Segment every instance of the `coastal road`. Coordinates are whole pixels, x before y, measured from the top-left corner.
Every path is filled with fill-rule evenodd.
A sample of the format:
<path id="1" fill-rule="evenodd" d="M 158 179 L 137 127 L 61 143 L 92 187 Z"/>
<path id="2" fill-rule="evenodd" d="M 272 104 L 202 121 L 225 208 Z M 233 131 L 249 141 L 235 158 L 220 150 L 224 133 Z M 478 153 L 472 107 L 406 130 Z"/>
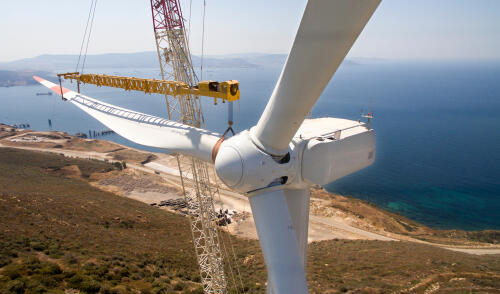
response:
<path id="1" fill-rule="evenodd" d="M 367 231 L 351 226 L 347 224 L 335 221 L 330 218 L 317 216 L 313 215 L 310 215 L 310 224 L 314 224 L 318 223 L 332 227 L 336 229 L 342 230 L 358 236 L 360 237 L 356 239 L 378 240 L 383 241 L 398 241 L 400 240 L 391 238 L 375 233 Z"/>
<path id="2" fill-rule="evenodd" d="M 442 246 L 439 247 L 450 250 L 460 252 L 477 255 L 492 255 L 496 254 L 500 255 L 500 248 L 457 248 Z M 436 244 L 429 243 L 429 244 L 434 245 Z"/>
<path id="3" fill-rule="evenodd" d="M 351 239 L 364 239 L 386 241 L 391 241 L 408 240 L 407 237 L 401 236 L 401 239 L 387 237 L 382 235 L 357 228 L 341 222 L 329 218 L 312 215 L 310 217 L 310 236 L 316 233 L 327 234 L 326 239 L 340 238 Z M 42 148 L 23 146 L 18 146 L 4 145 L 0 143 L 0 147 L 4 147 L 63 154 L 70 157 L 75 157 L 87 159 L 99 159 L 97 160 L 112 159 L 105 153 L 59 149 Z M 132 164 L 127 164 L 128 167 L 145 172 L 152 173 L 159 171 L 173 184 L 177 182 L 180 173 L 175 169 L 155 162 L 151 162 L 143 166 Z M 418 240 L 409 240 L 435 246 L 454 251 L 477 255 L 496 254 L 500 254 L 500 247 L 476 247 L 472 248 L 452 247 L 448 245 L 425 242 Z M 247 201 L 246 197 L 234 192 L 221 189 L 222 198 L 233 198 L 234 202 L 230 199 L 221 200 L 224 202 L 230 202 L 235 206 L 243 206 L 239 211 L 249 211 L 249 205 L 245 205 Z M 310 241 L 324 239 L 326 238 L 313 238 Z"/>

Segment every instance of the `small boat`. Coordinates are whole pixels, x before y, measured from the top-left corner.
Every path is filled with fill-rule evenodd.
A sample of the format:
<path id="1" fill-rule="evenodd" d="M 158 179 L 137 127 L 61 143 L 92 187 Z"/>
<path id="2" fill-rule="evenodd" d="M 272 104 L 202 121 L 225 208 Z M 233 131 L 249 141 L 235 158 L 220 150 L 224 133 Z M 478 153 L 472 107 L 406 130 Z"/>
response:
<path id="1" fill-rule="evenodd" d="M 35 94 L 38 96 L 45 95 L 51 96 L 52 94 L 52 92 L 40 92 Z"/>

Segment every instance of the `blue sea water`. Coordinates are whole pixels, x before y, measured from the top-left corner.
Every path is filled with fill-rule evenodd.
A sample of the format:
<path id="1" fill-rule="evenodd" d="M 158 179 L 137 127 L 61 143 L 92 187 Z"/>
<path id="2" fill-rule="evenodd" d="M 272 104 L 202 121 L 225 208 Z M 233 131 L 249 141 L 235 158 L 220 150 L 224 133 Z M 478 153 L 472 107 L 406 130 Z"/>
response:
<path id="1" fill-rule="evenodd" d="M 430 226 L 438 228 L 475 230 L 484 229 L 500 229 L 500 61 L 464 62 L 421 61 L 417 62 L 360 61 L 355 64 L 346 64 L 341 67 L 313 109 L 313 117 L 328 116 L 359 119 L 361 111 L 373 111 L 375 115 L 372 125 L 376 133 L 376 160 L 372 166 L 326 186 L 329 191 L 362 199 Z M 53 120 L 52 128 L 72 133 L 107 129 L 69 103 L 62 102 L 58 96 L 35 96 L 36 92 L 47 91 L 41 86 L 0 88 L 0 122 L 12 124 L 28 122 L 34 130 L 49 130 L 47 119 Z M 264 108 L 280 72 L 280 68 L 266 68 L 208 69 L 202 78 L 219 80 L 236 79 L 240 81 L 242 98 L 235 106 L 236 130 L 242 130 L 255 124 Z M 140 111 L 166 117 L 162 96 L 128 92 L 120 90 L 85 86 L 83 93 L 107 102 Z M 222 132 L 225 128 L 226 106 L 213 106 L 210 99 L 206 99 L 203 106 L 208 129 Z M 119 69 L 88 69 L 97 72 L 149 77 L 159 75 L 155 69 Z M 104 138 L 135 147 L 151 150 L 128 141 L 115 134 Z"/>

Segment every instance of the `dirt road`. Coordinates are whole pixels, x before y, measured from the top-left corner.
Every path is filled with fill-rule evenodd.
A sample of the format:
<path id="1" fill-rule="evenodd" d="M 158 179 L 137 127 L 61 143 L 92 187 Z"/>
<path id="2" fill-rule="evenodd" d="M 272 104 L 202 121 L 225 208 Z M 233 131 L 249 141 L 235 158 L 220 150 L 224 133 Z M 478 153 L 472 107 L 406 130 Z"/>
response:
<path id="1" fill-rule="evenodd" d="M 447 245 L 430 243 L 417 240 L 408 239 L 408 237 L 392 234 L 393 238 L 354 227 L 346 223 L 337 221 L 332 218 L 311 215 L 309 226 L 309 242 L 336 238 L 341 239 L 362 239 L 386 241 L 397 241 L 402 240 L 419 242 L 441 247 L 450 250 L 479 255 L 488 254 L 500 254 L 500 247 L 464 248 L 458 246 L 454 247 Z M 246 217 L 240 219 L 233 225 L 229 227 L 229 231 L 233 234 L 248 238 L 257 238 L 257 236 L 249 203 L 247 198 L 242 195 L 228 190 L 220 189 L 220 197 L 215 200 L 215 205 L 224 209 L 233 210 Z M 153 161 L 144 165 L 127 163 L 129 168 L 145 173 L 158 175 L 169 184 L 180 187 L 180 182 L 179 173 L 177 167 L 165 166 L 164 161 L 161 163 Z M 26 146 L 11 146 L 0 143 L 0 147 L 8 147 L 36 151 L 40 151 L 61 154 L 70 157 L 114 161 L 110 154 L 90 151 L 80 151 L 63 149 L 41 148 Z M 130 197 L 146 203 L 151 202 L 151 195 L 147 194 L 135 193 Z M 142 194 L 146 196 L 141 198 Z"/>

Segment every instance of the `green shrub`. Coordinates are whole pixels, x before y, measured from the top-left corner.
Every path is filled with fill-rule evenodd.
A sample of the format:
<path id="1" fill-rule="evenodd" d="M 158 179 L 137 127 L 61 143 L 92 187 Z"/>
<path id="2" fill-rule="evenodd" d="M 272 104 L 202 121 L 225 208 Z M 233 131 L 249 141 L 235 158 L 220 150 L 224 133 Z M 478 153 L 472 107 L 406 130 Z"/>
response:
<path id="1" fill-rule="evenodd" d="M 11 263 L 11 258 L 7 256 L 1 256 L 0 259 L 0 268 L 5 266 Z"/>
<path id="2" fill-rule="evenodd" d="M 83 276 L 79 274 L 76 274 L 67 280 L 67 282 L 68 286 L 72 288 L 79 288 L 80 284 L 83 282 L 84 278 Z"/>
<path id="3" fill-rule="evenodd" d="M 100 292 L 100 293 L 105 294 L 111 294 L 111 288 L 107 285 L 101 285 Z"/>
<path id="4" fill-rule="evenodd" d="M 59 243 L 54 243 L 48 246 L 48 248 L 44 252 L 48 255 L 54 258 L 59 258 L 62 254 L 61 249 Z"/>
<path id="5" fill-rule="evenodd" d="M 197 273 L 194 278 L 193 277 L 192 281 L 197 283 L 201 282 L 201 278 Z"/>
<path id="6" fill-rule="evenodd" d="M 129 277 L 133 280 L 140 280 L 145 276 L 142 273 L 138 272 L 136 273 L 134 273 Z"/>
<path id="7" fill-rule="evenodd" d="M 80 275 L 82 274 L 77 273 L 67 281 L 69 287 L 73 288 L 89 293 L 95 293 L 99 292 L 100 288 L 101 288 L 100 283 L 86 276 Z"/>
<path id="8" fill-rule="evenodd" d="M 57 264 L 48 262 L 44 264 L 44 266 L 40 269 L 40 273 L 42 274 L 49 275 L 54 275 L 61 274 L 62 272 L 61 268 Z"/>
<path id="9" fill-rule="evenodd" d="M 59 285 L 59 283 L 54 277 L 48 276 L 42 276 L 40 280 L 43 285 L 49 287 L 49 288 L 53 288 Z"/>
<path id="10" fill-rule="evenodd" d="M 97 265 L 91 262 L 86 264 L 82 267 L 83 272 L 87 275 L 90 276 L 94 276 L 99 278 L 100 279 L 104 277 L 108 271 L 108 266 L 105 264 L 103 264 Z"/>
<path id="11" fill-rule="evenodd" d="M 99 283 L 99 282 L 96 281 L 92 279 L 85 279 L 81 284 L 79 290 L 89 293 L 98 293 L 101 287 Z"/>
<path id="12" fill-rule="evenodd" d="M 40 242 L 36 242 L 32 241 L 30 244 L 31 248 L 32 249 L 36 251 L 42 251 L 48 248 L 46 246 L 44 243 Z"/>
<path id="13" fill-rule="evenodd" d="M 183 290 L 186 286 L 187 285 L 183 282 L 178 282 L 176 285 L 175 283 L 174 290 L 179 291 Z"/>
<path id="14" fill-rule="evenodd" d="M 41 268 L 40 261 L 37 257 L 33 256 L 28 256 L 27 258 L 23 259 L 23 264 L 29 269 L 33 270 Z"/>
<path id="15" fill-rule="evenodd" d="M 47 293 L 47 288 L 45 286 L 41 285 L 38 285 L 32 288 L 28 288 L 30 289 L 27 291 L 25 292 L 32 294 L 38 294 Z"/>
<path id="16" fill-rule="evenodd" d="M 163 285 L 163 283 L 159 280 L 154 280 L 156 281 L 152 282 L 152 286 L 155 287 L 162 287 Z"/>
<path id="17" fill-rule="evenodd" d="M 187 289 L 182 292 L 184 294 L 203 294 L 204 292 L 202 287 L 201 286 L 193 290 L 191 290 Z"/>
<path id="18" fill-rule="evenodd" d="M 19 280 L 12 280 L 14 281 L 9 281 L 6 286 L 6 289 L 12 293 L 24 293 L 25 289 L 25 284 L 23 281 Z"/>
<path id="19" fill-rule="evenodd" d="M 59 289 L 51 289 L 45 292 L 42 293 L 49 294 L 65 294 L 65 292 L 63 290 Z"/>
<path id="20" fill-rule="evenodd" d="M 476 241 L 490 243 L 492 244 L 496 244 L 500 243 L 500 231 L 490 230 L 486 230 L 484 231 L 475 231 L 467 232 L 469 239 Z"/>
<path id="21" fill-rule="evenodd" d="M 129 269 L 123 268 L 119 271 L 119 275 L 122 277 L 129 277 L 130 275 L 129 271 L 127 270 Z"/>
<path id="22" fill-rule="evenodd" d="M 113 162 L 113 166 L 115 166 L 118 170 L 122 170 L 123 168 L 122 163 L 117 161 L 118 162 Z"/>
<path id="23" fill-rule="evenodd" d="M 12 280 L 14 280 L 20 277 L 21 275 L 21 266 L 16 264 L 10 264 L 4 268 L 4 272 L 3 275 L 7 276 Z"/>

